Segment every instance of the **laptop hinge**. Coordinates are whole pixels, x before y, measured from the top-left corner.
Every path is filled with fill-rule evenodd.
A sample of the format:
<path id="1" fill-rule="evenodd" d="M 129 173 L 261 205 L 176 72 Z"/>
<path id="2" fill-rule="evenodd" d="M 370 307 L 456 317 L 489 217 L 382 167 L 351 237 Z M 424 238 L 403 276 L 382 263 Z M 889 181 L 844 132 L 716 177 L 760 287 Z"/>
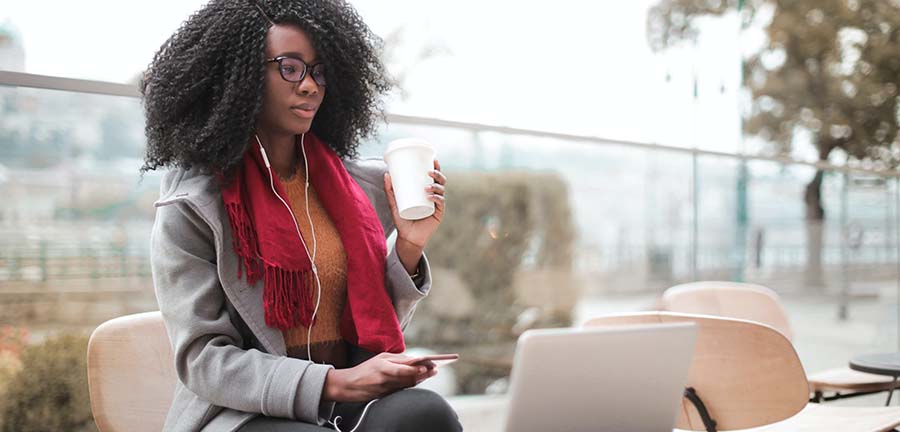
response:
<path id="1" fill-rule="evenodd" d="M 699 415 L 704 425 L 706 432 L 717 432 L 716 425 L 717 427 L 716 421 L 711 418 L 703 402 L 693 387 L 686 387 L 684 393 L 684 397 L 688 399 L 693 404 Z"/>

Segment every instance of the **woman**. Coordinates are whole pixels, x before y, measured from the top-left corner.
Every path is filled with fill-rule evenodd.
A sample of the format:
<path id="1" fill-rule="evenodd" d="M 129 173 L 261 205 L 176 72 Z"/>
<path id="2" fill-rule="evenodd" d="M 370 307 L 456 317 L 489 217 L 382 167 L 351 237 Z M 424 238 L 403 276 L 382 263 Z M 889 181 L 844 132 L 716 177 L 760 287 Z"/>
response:
<path id="1" fill-rule="evenodd" d="M 163 181 L 152 238 L 152 268 L 158 301 L 173 348 L 179 381 L 165 425 L 166 431 L 320 431 L 324 430 L 461 431 L 457 416 L 440 395 L 412 387 L 437 373 L 432 365 L 409 365 L 401 332 L 432 284 L 424 247 L 443 219 L 446 180 L 436 161 L 427 193 L 437 208 L 432 217 L 414 222 L 399 218 L 389 175 L 382 160 L 354 160 L 359 140 L 372 134 L 379 111 L 379 96 L 390 87 L 376 53 L 379 41 L 350 6 L 339 0 L 212 0 L 183 24 L 156 55 L 141 84 L 147 120 L 148 151 L 143 171 L 171 166 Z M 396 228 L 398 240 L 388 255 L 385 237 Z"/>

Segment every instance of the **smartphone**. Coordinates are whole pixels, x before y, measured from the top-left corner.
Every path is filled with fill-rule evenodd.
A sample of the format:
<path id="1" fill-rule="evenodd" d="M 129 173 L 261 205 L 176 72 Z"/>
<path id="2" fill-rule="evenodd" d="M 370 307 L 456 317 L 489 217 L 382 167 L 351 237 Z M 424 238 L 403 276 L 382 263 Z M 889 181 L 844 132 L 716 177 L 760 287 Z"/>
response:
<path id="1" fill-rule="evenodd" d="M 410 359 L 406 364 L 414 366 L 421 366 L 419 365 L 429 366 L 430 363 L 437 367 L 443 366 L 454 362 L 459 359 L 459 354 L 453 353 L 451 354 L 438 354 L 418 356 Z"/>

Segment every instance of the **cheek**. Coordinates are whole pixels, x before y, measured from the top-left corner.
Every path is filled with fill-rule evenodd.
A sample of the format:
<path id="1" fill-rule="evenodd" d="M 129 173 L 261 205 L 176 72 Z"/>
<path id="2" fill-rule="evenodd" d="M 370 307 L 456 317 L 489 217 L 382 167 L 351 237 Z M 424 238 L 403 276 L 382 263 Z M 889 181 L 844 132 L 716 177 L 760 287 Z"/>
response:
<path id="1" fill-rule="evenodd" d="M 288 98 L 291 88 L 283 84 L 288 84 L 290 83 L 267 82 L 265 86 L 264 101 L 269 107 L 275 107 L 286 106 L 288 103 Z"/>
<path id="2" fill-rule="evenodd" d="M 286 89 L 279 82 L 265 82 L 262 103 L 263 105 L 261 111 L 263 116 L 270 121 L 278 123 L 283 121 L 284 115 L 289 105 L 288 97 L 290 92 L 290 88 Z M 281 117 L 282 121 L 277 120 Z"/>

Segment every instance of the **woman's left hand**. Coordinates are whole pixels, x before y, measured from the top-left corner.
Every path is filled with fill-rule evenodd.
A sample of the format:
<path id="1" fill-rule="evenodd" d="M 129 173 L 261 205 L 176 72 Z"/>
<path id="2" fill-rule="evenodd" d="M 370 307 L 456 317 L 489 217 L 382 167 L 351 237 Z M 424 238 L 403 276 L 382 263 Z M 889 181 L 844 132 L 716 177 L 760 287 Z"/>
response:
<path id="1" fill-rule="evenodd" d="M 400 217 L 395 198 L 392 182 L 390 175 L 386 173 L 384 178 L 386 194 L 392 214 L 393 221 L 398 232 L 398 241 L 405 241 L 419 248 L 424 249 L 426 243 L 441 223 L 445 210 L 445 194 L 447 179 L 441 171 L 439 162 L 434 160 L 434 170 L 429 172 L 429 176 L 433 178 L 435 183 L 429 184 L 425 191 L 428 195 L 428 200 L 435 202 L 435 211 L 431 216 L 420 220 L 407 220 Z"/>

